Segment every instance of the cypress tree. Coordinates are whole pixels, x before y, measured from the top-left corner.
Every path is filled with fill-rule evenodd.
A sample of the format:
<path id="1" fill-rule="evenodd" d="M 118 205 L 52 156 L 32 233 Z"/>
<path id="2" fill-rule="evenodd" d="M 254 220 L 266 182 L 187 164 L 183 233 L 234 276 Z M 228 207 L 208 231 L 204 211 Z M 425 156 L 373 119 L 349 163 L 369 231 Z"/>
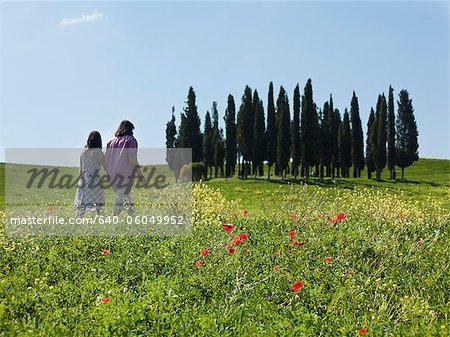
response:
<path id="1" fill-rule="evenodd" d="M 313 108 L 312 129 L 312 133 L 314 141 L 314 148 L 312 166 L 315 166 L 315 176 L 319 176 L 320 155 L 317 149 L 318 140 L 320 135 L 319 124 L 319 118 L 317 105 L 313 102 Z"/>
<path id="2" fill-rule="evenodd" d="M 217 106 L 217 102 L 214 101 L 212 107 L 212 116 L 213 120 L 212 133 L 213 160 L 213 164 L 215 169 L 215 177 L 219 176 L 218 175 L 218 171 L 222 163 L 223 165 L 223 159 L 218 151 L 220 152 L 223 146 L 220 144 L 223 140 L 222 139 L 223 131 L 221 136 L 221 131 L 219 128 L 219 119 Z"/>
<path id="3" fill-rule="evenodd" d="M 268 178 L 270 181 L 270 173 L 272 165 L 276 163 L 277 157 L 277 130 L 276 119 L 277 121 L 274 103 L 273 87 L 273 83 L 270 81 L 268 95 L 267 118 L 267 132 L 266 130 L 267 148 L 266 159 L 268 163 Z"/>
<path id="4" fill-rule="evenodd" d="M 174 112 L 175 114 L 175 109 L 176 108 L 172 107 L 172 114 L 171 119 L 166 125 L 166 148 L 175 148 L 176 146 L 176 137 L 177 133 Z"/>
<path id="5" fill-rule="evenodd" d="M 277 142 L 277 162 L 283 179 L 287 178 L 286 177 L 286 172 L 288 168 L 288 164 L 290 159 L 290 146 L 291 142 L 290 125 L 290 115 L 288 98 L 284 88 L 281 85 L 280 89 L 279 94 L 277 101 L 278 129 Z"/>
<path id="6" fill-rule="evenodd" d="M 224 120 L 225 120 L 226 132 L 226 140 L 225 147 L 226 155 L 225 153 L 226 161 L 226 177 L 233 176 L 235 172 L 236 158 L 237 154 L 236 133 L 236 117 L 235 104 L 233 96 L 229 95 L 228 97 Z"/>
<path id="7" fill-rule="evenodd" d="M 382 171 L 386 165 L 386 143 L 387 139 L 386 134 L 386 126 L 387 110 L 386 99 L 383 93 L 382 96 L 379 96 L 380 98 L 379 104 L 377 104 L 377 112 L 376 116 L 377 118 L 375 122 L 377 123 L 377 132 L 376 139 L 377 137 L 375 156 L 375 165 L 377 173 L 377 179 L 380 180 L 381 178 Z"/>
<path id="8" fill-rule="evenodd" d="M 337 173 L 339 177 L 339 155 L 338 136 L 338 132 L 341 122 L 341 117 L 338 109 L 333 109 L 333 102 L 331 94 L 330 97 L 330 113 L 331 117 L 330 130 L 331 157 L 331 175 L 333 179 Z"/>
<path id="9" fill-rule="evenodd" d="M 295 179 L 298 174 L 298 168 L 300 164 L 301 159 L 300 134 L 300 91 L 298 83 L 294 89 L 293 104 L 293 111 L 292 134 L 292 172 Z"/>
<path id="10" fill-rule="evenodd" d="M 252 105 L 251 115 L 252 121 L 252 138 L 253 136 L 252 143 L 252 147 L 251 156 L 252 166 L 251 171 L 254 176 L 256 176 L 257 172 L 257 164 L 254 163 L 254 154 L 253 150 L 255 149 L 255 144 L 253 143 L 255 139 L 255 134 L 257 131 L 254 127 L 256 116 L 257 105 L 259 104 L 260 98 L 259 100 L 259 95 L 257 91 L 257 89 L 256 88 L 253 92 Z"/>
<path id="11" fill-rule="evenodd" d="M 241 106 L 238 113 L 237 136 L 237 142 L 239 146 L 239 150 L 243 158 L 243 162 L 241 175 L 246 178 L 249 174 L 248 165 L 250 161 L 252 156 L 253 142 L 253 133 L 254 119 L 252 111 L 253 107 L 252 102 L 252 91 L 250 87 L 246 86 L 242 97 L 242 101 Z"/>
<path id="12" fill-rule="evenodd" d="M 304 93 L 302 103 L 301 132 L 302 167 L 302 171 L 304 171 L 304 175 L 309 179 L 311 166 L 316 165 L 316 138 L 318 131 L 317 113 L 313 99 L 313 93 L 311 79 L 308 79 L 307 83 L 304 89 Z"/>
<path id="13" fill-rule="evenodd" d="M 345 110 L 343 120 L 341 124 L 339 125 L 338 136 L 339 159 L 339 163 L 341 168 L 342 176 L 348 178 L 349 176 L 349 169 L 351 165 L 351 141 L 350 126 L 349 115 L 347 110 Z"/>
<path id="14" fill-rule="evenodd" d="M 212 120 L 213 122 L 212 127 L 214 131 L 219 131 L 219 119 L 217 106 L 217 102 L 213 101 L 212 108 L 211 107 L 212 115 Z"/>
<path id="15" fill-rule="evenodd" d="M 319 133 L 318 150 L 320 158 L 320 170 L 319 174 L 322 179 L 324 176 L 324 168 L 325 170 L 325 175 L 330 177 L 331 152 L 331 129 L 330 125 L 331 121 L 329 102 L 325 102 L 322 110 L 319 114 Z"/>
<path id="16" fill-rule="evenodd" d="M 207 179 L 208 167 L 210 173 L 210 177 L 212 177 L 212 168 L 214 161 L 214 152 L 213 135 L 213 131 L 211 121 L 210 113 L 211 112 L 207 111 L 205 118 L 203 138 L 203 162 L 206 168 L 205 173 Z"/>
<path id="17" fill-rule="evenodd" d="M 265 132 L 264 109 L 262 100 L 258 99 L 258 103 L 257 103 L 255 112 L 254 131 L 253 151 L 253 155 L 254 175 L 256 176 L 258 170 L 260 176 L 263 175 L 263 166 L 265 151 L 265 143 L 264 145 Z"/>
<path id="18" fill-rule="evenodd" d="M 192 162 L 202 162 L 202 135 L 200 131 L 200 119 L 197 111 L 196 100 L 196 96 L 193 88 L 190 86 L 186 105 L 187 105 L 184 109 L 184 113 L 181 114 L 181 118 L 179 138 L 179 148 L 192 148 Z"/>
<path id="19" fill-rule="evenodd" d="M 418 132 L 413 110 L 412 101 L 409 97 L 409 94 L 407 90 L 400 90 L 399 97 L 397 114 L 396 125 L 396 163 L 401 169 L 401 179 L 404 180 L 404 169 L 419 159 L 418 152 Z"/>
<path id="20" fill-rule="evenodd" d="M 220 174 L 221 177 L 223 177 L 223 168 L 225 152 L 225 146 L 223 138 L 223 131 L 222 129 L 218 129 L 214 138 L 214 158 L 215 172 L 215 176 L 216 178 Z"/>
<path id="21" fill-rule="evenodd" d="M 176 149 L 177 143 L 177 132 L 175 120 L 175 116 L 174 113 L 176 108 L 172 107 L 172 116 L 170 121 L 166 125 L 166 161 L 170 169 L 174 172 L 175 178 L 175 182 L 179 181 L 178 180 L 181 167 L 181 159 Z"/>
<path id="22" fill-rule="evenodd" d="M 366 152 L 366 158 L 368 179 L 372 179 L 372 173 L 375 169 L 375 156 L 377 128 L 377 123 L 375 123 L 375 113 L 372 107 L 371 110 L 367 126 Z"/>
<path id="23" fill-rule="evenodd" d="M 388 138 L 387 143 L 387 165 L 390 172 L 390 178 L 391 180 L 395 179 L 395 112 L 393 92 L 393 89 L 390 85 L 389 90 L 388 102 L 387 135 Z"/>
<path id="24" fill-rule="evenodd" d="M 351 150 L 352 154 L 353 174 L 353 177 L 361 177 L 361 171 L 364 167 L 364 151 L 363 134 L 360 116 L 359 113 L 359 108 L 358 99 L 354 91 L 352 96 L 350 113 L 351 123 L 351 134 L 352 146 Z"/>

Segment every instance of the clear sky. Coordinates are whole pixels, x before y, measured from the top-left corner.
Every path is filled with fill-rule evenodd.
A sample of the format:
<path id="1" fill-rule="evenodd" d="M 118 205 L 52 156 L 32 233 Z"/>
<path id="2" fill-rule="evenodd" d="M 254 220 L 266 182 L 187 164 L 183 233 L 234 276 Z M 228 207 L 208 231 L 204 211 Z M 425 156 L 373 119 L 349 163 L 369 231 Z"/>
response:
<path id="1" fill-rule="evenodd" d="M 0 161 L 4 160 L 4 148 L 18 147 L 35 148 L 81 148 L 91 130 L 100 131 L 106 144 L 122 119 L 130 119 L 136 126 L 135 134 L 141 147 L 165 147 L 165 124 L 170 117 L 172 105 L 176 108 L 177 125 L 190 86 L 194 87 L 202 123 L 207 109 L 217 100 L 221 121 L 224 114 L 228 94 L 232 94 L 238 107 L 246 84 L 259 91 L 266 107 L 269 81 L 274 81 L 276 96 L 280 85 L 285 87 L 291 101 L 295 85 L 299 83 L 302 91 L 308 78 L 312 79 L 315 102 L 321 107 L 332 92 L 335 106 L 342 112 L 349 107 L 353 89 L 359 98 L 361 118 L 365 129 L 371 106 L 375 106 L 378 94 L 387 91 L 391 83 L 396 99 L 400 89 L 407 89 L 412 99 L 419 131 L 419 157 L 450 158 L 449 111 L 449 3 L 444 2 L 250 2 L 0 2 L 0 96 L 1 123 Z"/>

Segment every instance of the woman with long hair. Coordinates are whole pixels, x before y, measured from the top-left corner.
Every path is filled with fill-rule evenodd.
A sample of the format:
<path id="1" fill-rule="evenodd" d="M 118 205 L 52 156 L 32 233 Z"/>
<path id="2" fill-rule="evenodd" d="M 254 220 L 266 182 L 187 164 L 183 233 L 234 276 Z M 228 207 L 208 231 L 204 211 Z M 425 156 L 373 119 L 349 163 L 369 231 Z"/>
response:
<path id="1" fill-rule="evenodd" d="M 110 184 L 116 194 L 114 206 L 114 215 L 119 215 L 125 205 L 130 215 L 134 215 L 134 204 L 131 195 L 131 189 L 136 175 L 141 181 L 145 180 L 137 160 L 137 152 L 138 144 L 133 135 L 134 126 L 129 120 L 123 120 L 115 133 L 115 138 L 108 142 L 105 155 L 105 161 Z"/>
<path id="2" fill-rule="evenodd" d="M 104 190 L 100 183 L 100 177 L 99 172 L 102 167 L 105 167 L 105 159 L 102 150 L 102 139 L 100 133 L 97 131 L 93 131 L 89 133 L 85 148 L 80 156 L 80 176 L 75 197 L 74 207 L 77 209 L 77 216 L 83 216 L 86 210 L 91 211 L 96 211 L 98 215 L 104 207 L 105 201 Z"/>

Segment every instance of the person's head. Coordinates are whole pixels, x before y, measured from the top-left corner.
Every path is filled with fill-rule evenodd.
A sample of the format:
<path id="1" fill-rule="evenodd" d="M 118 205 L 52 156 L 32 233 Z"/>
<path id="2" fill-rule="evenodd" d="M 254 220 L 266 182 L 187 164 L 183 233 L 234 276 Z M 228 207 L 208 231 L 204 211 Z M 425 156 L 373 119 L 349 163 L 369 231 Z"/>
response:
<path id="1" fill-rule="evenodd" d="M 123 136 L 128 135 L 132 136 L 133 134 L 134 126 L 131 122 L 127 120 L 123 120 L 120 124 L 115 134 L 116 137 L 120 137 Z"/>
<path id="2" fill-rule="evenodd" d="M 87 139 L 86 148 L 102 148 L 102 139 L 100 133 L 97 131 L 91 131 Z"/>

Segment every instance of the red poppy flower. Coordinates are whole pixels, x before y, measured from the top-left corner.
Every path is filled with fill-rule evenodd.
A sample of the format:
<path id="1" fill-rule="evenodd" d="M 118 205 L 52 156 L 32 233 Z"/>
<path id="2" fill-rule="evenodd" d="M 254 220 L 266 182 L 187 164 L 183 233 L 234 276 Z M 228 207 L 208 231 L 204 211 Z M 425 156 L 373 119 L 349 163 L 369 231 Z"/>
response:
<path id="1" fill-rule="evenodd" d="M 243 214 L 246 215 L 248 214 L 248 211 L 246 210 L 244 210 Z"/>
<path id="2" fill-rule="evenodd" d="M 223 228 L 226 233 L 227 231 L 227 233 L 232 231 L 235 227 L 233 224 L 224 224 Z"/>
<path id="3" fill-rule="evenodd" d="M 327 256 L 326 258 L 325 256 L 325 261 L 328 262 L 330 262 L 332 259 L 332 257 Z"/>
<path id="4" fill-rule="evenodd" d="M 305 244 L 305 242 L 303 241 L 299 243 L 299 246 L 304 246 Z"/>
<path id="5" fill-rule="evenodd" d="M 294 237 L 295 235 L 295 230 L 291 230 L 288 235 L 291 237 Z"/>
<path id="6" fill-rule="evenodd" d="M 276 271 L 280 270 L 279 269 L 279 267 L 277 264 L 276 267 L 275 265 L 273 269 Z"/>
<path id="7" fill-rule="evenodd" d="M 275 255 L 278 256 L 281 254 L 279 251 L 274 252 Z"/>
<path id="8" fill-rule="evenodd" d="M 201 253 L 203 256 L 207 256 L 205 255 L 209 254 L 209 250 L 207 249 L 205 249 L 201 251 Z"/>
<path id="9" fill-rule="evenodd" d="M 301 281 L 299 281 L 295 283 L 291 286 L 291 289 L 295 292 L 302 288 L 304 285 L 305 284 Z"/>
<path id="10" fill-rule="evenodd" d="M 296 216 L 296 214 L 291 214 L 290 217 L 290 219 L 294 219 Z"/>
<path id="11" fill-rule="evenodd" d="M 246 250 L 246 254 L 250 254 L 251 252 L 250 248 L 247 248 Z"/>
<path id="12" fill-rule="evenodd" d="M 299 245 L 299 240 L 296 240 L 292 242 L 292 245 L 295 246 Z"/>
<path id="13" fill-rule="evenodd" d="M 346 215 L 343 213 L 339 213 L 337 216 L 337 220 L 339 220 L 339 221 L 344 219 L 345 217 L 346 219 Z"/>
<path id="14" fill-rule="evenodd" d="M 240 239 L 243 241 L 247 240 L 248 239 L 248 235 L 245 233 L 241 233 L 243 234 L 239 234 Z"/>
<path id="15" fill-rule="evenodd" d="M 335 220 L 333 218 L 329 218 L 328 221 L 329 222 L 335 223 Z"/>
<path id="16" fill-rule="evenodd" d="M 323 214 L 317 214 L 318 219 L 319 218 L 323 218 Z"/>
<path id="17" fill-rule="evenodd" d="M 366 328 L 362 328 L 358 331 L 362 334 L 365 334 L 367 330 Z"/>
<path id="18" fill-rule="evenodd" d="M 400 219 L 404 219 L 407 217 L 404 215 L 400 215 L 399 219 L 400 217 Z"/>
<path id="19" fill-rule="evenodd" d="M 200 267 L 203 263 L 205 261 L 201 260 L 197 260 L 199 261 L 196 261 L 195 265 L 198 267 Z"/>
<path id="20" fill-rule="evenodd" d="M 50 207 L 47 207 L 47 211 L 49 212 L 53 212 L 54 208 L 52 206 L 48 206 Z"/>
<path id="21" fill-rule="evenodd" d="M 103 303 L 107 303 L 110 302 L 111 298 L 112 297 L 106 297 L 108 298 L 101 299 L 102 304 Z"/>
<path id="22" fill-rule="evenodd" d="M 227 249 L 228 247 L 228 251 L 231 255 L 232 254 L 236 251 L 235 250 L 233 246 L 228 246 Z"/>
<path id="23" fill-rule="evenodd" d="M 101 254 L 102 252 L 102 255 L 106 255 L 110 254 L 110 250 L 102 250 Z"/>
<path id="24" fill-rule="evenodd" d="M 233 236 L 233 243 L 236 245 L 238 245 L 242 243 L 241 238 L 240 240 L 239 236 L 235 236 L 234 238 Z"/>
<path id="25" fill-rule="evenodd" d="M 349 275 L 353 275 L 353 271 L 349 270 L 348 273 Z"/>

